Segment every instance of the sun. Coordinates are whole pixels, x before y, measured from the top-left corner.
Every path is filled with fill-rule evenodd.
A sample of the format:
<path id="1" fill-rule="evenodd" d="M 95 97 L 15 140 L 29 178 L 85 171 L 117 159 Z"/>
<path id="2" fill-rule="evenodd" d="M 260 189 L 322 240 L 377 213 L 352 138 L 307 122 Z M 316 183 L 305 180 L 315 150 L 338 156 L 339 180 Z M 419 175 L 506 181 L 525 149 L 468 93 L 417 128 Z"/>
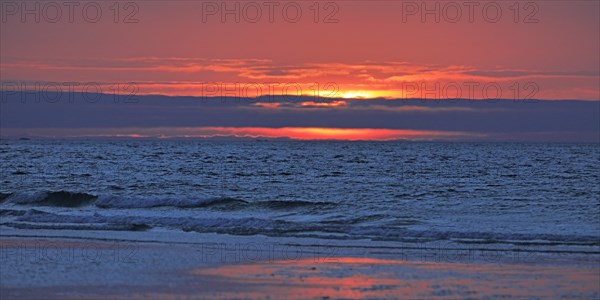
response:
<path id="1" fill-rule="evenodd" d="M 363 99 L 368 98 L 372 98 L 373 95 L 368 91 L 348 91 L 341 94 L 341 97 L 346 99 L 355 98 L 361 98 Z"/>

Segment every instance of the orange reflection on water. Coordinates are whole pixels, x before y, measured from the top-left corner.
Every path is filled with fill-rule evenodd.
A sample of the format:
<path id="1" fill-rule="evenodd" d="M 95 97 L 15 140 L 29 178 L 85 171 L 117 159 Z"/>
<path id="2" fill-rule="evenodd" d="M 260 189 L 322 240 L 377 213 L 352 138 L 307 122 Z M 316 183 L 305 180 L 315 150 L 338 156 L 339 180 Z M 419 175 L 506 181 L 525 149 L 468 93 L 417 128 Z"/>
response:
<path id="1" fill-rule="evenodd" d="M 330 128 L 308 127 L 288 127 L 276 128 L 254 127 L 202 127 L 199 131 L 209 132 L 210 135 L 225 135 L 243 137 L 287 138 L 301 140 L 384 140 L 407 139 L 414 140 L 440 138 L 459 138 L 467 136 L 467 133 L 457 132 L 431 131 L 425 130 L 394 129 L 372 128 Z"/>
<path id="2" fill-rule="evenodd" d="M 496 297 L 532 297 L 551 298 L 560 295 L 571 295 L 577 297 L 589 298 L 600 294 L 600 271 L 599 267 L 545 266 L 525 265 L 416 262 L 368 258 L 340 257 L 326 262 L 307 259 L 288 261 L 260 262 L 249 264 L 226 265 L 192 270 L 191 273 L 202 278 L 217 278 L 220 285 L 233 287 L 226 292 L 221 289 L 204 288 L 202 292 L 214 297 L 273 298 L 370 298 L 455 298 L 491 296 Z"/>

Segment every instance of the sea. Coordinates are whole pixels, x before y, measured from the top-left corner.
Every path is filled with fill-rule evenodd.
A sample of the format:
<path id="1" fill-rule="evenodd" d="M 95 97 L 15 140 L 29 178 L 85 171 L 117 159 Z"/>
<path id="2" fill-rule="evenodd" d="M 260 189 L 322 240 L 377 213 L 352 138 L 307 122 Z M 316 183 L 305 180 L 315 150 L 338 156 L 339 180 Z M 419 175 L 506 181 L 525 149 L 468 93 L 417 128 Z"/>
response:
<path id="1" fill-rule="evenodd" d="M 305 141 L 277 140 L 68 140 L 0 140 L 0 228 L 62 231 L 169 231 L 225 234 L 235 236 L 260 236 L 350 241 L 416 243 L 438 241 L 474 245 L 544 245 L 553 249 L 600 252 L 600 144 L 514 143 Z"/>

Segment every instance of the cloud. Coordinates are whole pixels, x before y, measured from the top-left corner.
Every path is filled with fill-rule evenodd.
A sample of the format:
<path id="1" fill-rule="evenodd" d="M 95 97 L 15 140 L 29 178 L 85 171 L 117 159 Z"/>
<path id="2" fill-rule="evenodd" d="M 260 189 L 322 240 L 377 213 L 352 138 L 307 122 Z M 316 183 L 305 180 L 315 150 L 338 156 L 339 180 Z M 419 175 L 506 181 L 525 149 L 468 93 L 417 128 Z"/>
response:
<path id="1" fill-rule="evenodd" d="M 533 95 L 536 99 L 563 99 L 567 94 L 569 99 L 600 100 L 600 88 L 597 83 L 600 76 L 597 71 L 577 70 L 554 72 L 537 70 L 497 68 L 493 69 L 482 69 L 465 65 L 432 65 L 412 64 L 404 61 L 392 62 L 320 63 L 287 64 L 265 59 L 211 59 L 176 57 L 133 57 L 117 59 L 51 59 L 45 60 L 2 58 L 2 78 L 6 81 L 77 82 L 84 78 L 89 81 L 108 83 L 123 82 L 134 82 L 140 87 L 139 94 L 158 94 L 174 96 L 203 96 L 203 85 L 218 83 L 226 87 L 238 85 L 246 86 L 255 85 L 265 87 L 253 94 L 240 94 L 245 97 L 273 94 L 268 88 L 269 84 L 299 86 L 303 90 L 299 94 L 331 97 L 360 98 L 402 98 L 408 95 L 415 98 L 453 98 L 454 94 L 448 95 L 446 90 L 459 85 L 463 90 L 459 97 L 467 98 L 467 85 L 475 84 L 477 88 L 471 96 L 476 99 L 485 99 L 488 95 L 483 90 L 489 83 L 501 86 L 503 98 L 518 97 L 529 94 L 524 86 L 533 83 L 539 87 Z M 411 94 L 413 84 L 422 90 L 416 95 Z M 426 90 L 437 89 L 434 95 Z"/>
<path id="2" fill-rule="evenodd" d="M 242 131 L 220 129 L 216 132 L 197 131 L 192 133 L 177 131 L 161 132 L 166 136 L 181 136 L 222 135 L 279 137 L 282 132 L 287 133 L 280 137 L 299 138 L 311 136 L 316 139 L 328 137 L 347 139 L 369 138 L 380 140 L 406 138 L 412 132 L 417 132 L 424 137 L 434 139 L 454 138 L 486 140 L 509 140 L 534 137 L 544 140 L 571 141 L 598 141 L 600 134 L 600 101 L 543 101 L 485 100 L 443 100 L 331 99 L 302 96 L 290 99 L 283 96 L 251 98 L 227 97 L 172 97 L 153 95 L 137 96 L 132 99 L 108 94 L 94 94 L 22 93 L 15 91 L 2 91 L 0 95 L 0 135 L 41 134 L 41 129 L 47 128 L 43 135 L 92 135 L 107 135 L 120 134 L 158 137 L 157 128 L 246 128 Z M 322 128 L 301 131 L 289 128 Z M 288 128 L 288 131 L 275 130 L 273 128 Z"/>

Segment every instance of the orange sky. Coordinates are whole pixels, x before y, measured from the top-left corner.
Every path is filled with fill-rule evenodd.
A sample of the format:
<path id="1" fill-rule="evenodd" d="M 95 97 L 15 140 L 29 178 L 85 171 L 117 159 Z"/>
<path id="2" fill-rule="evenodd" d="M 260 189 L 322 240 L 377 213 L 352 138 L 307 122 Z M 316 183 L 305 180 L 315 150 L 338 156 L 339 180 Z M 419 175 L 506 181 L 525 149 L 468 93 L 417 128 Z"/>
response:
<path id="1" fill-rule="evenodd" d="M 328 103 L 306 101 L 297 108 L 331 107 L 345 109 L 344 99 L 367 98 L 487 99 L 600 100 L 600 2 L 596 1 L 474 1 L 472 7 L 460 2 L 436 1 L 323 1 L 275 2 L 271 8 L 263 2 L 239 1 L 147 1 L 110 3 L 106 2 L 78 2 L 71 13 L 63 2 L 2 2 L 1 11 L 0 75 L 3 90 L 18 89 L 44 91 L 49 82 L 68 90 L 64 83 L 79 83 L 74 91 L 150 95 L 217 97 L 221 96 L 254 97 L 261 95 L 292 96 L 302 95 L 339 98 Z M 302 133 L 286 132 L 301 139 L 316 126 L 306 123 Z M 255 103 L 254 108 L 277 110 L 279 103 Z M 335 136 L 352 139 L 363 134 L 337 131 Z M 82 83 L 94 82 L 98 90 L 81 90 Z M 259 126 L 245 126 L 244 134 L 253 135 Z M 387 139 L 389 133 L 373 133 L 372 138 Z M 414 128 L 407 127 L 404 132 L 394 132 L 393 136 L 402 136 Z M 318 140 L 323 135 L 312 132 L 310 136 Z M 280 130 L 266 135 L 280 135 Z M 348 126 L 331 126 L 332 130 Z M 224 127 L 217 123 L 212 128 Z"/>
<path id="2" fill-rule="evenodd" d="M 459 5 L 462 16 L 456 23 L 450 22 L 458 11 L 444 2 L 431 1 L 414 14 L 406 12 L 411 1 L 359 1 L 321 2 L 318 10 L 307 2 L 295 2 L 303 14 L 295 24 L 285 18 L 282 9 L 287 2 L 279 2 L 273 10 L 273 22 L 269 22 L 267 6 L 260 6 L 262 17 L 256 24 L 246 20 L 256 15 L 252 7 L 242 10 L 248 2 L 230 2 L 226 8 L 234 9 L 238 3 L 240 22 L 235 22 L 235 14 L 226 15 L 223 23 L 221 11 L 209 15 L 203 1 L 177 2 L 135 2 L 137 9 L 120 7 L 119 23 L 114 22 L 114 12 L 108 4 L 101 4 L 102 16 L 97 23 L 86 22 L 80 7 L 75 7 L 72 24 L 68 21 L 65 6 L 63 17 L 53 24 L 44 20 L 52 15 L 49 8 L 37 24 L 34 16 L 26 15 L 22 23 L 19 7 L 17 12 L 8 14 L 5 6 L 3 13 L 1 56 L 3 81 L 138 82 L 138 94 L 203 95 L 206 84 L 218 83 L 242 96 L 269 93 L 268 84 L 279 83 L 272 93 L 304 94 L 341 97 L 436 98 L 470 97 L 478 99 L 499 95 L 504 98 L 577 99 L 599 99 L 599 3 L 595 1 L 539 1 L 529 8 L 522 3 L 517 10 L 507 2 L 476 2 L 470 21 L 469 7 Z M 421 9 L 434 9 L 437 2 L 440 20 L 436 22 L 434 14 L 421 16 Z M 502 15 L 495 24 L 489 20 L 496 4 Z M 284 85 L 298 85 L 302 90 L 281 90 Z M 122 23 L 131 12 L 136 23 Z M 490 84 L 493 90 L 483 91 Z M 320 12 L 316 23 L 315 11 Z M 468 84 L 476 84 L 472 91 Z"/>

